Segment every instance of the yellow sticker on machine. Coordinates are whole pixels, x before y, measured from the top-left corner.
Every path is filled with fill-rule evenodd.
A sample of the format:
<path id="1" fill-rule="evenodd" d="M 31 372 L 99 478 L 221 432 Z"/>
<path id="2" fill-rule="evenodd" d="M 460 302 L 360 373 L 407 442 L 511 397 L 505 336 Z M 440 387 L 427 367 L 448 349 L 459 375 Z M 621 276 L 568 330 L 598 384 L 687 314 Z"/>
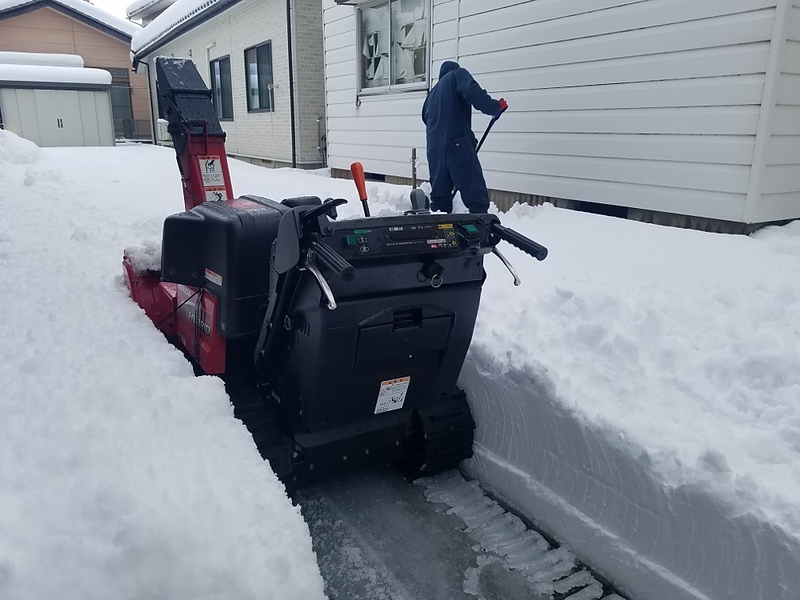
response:
<path id="1" fill-rule="evenodd" d="M 438 225 L 439 229 L 453 229 L 453 223 L 442 223 Z"/>
<path id="2" fill-rule="evenodd" d="M 406 396 L 410 383 L 410 376 L 398 378 L 382 381 L 378 396 L 374 414 L 379 414 L 400 409 L 403 407 Z"/>

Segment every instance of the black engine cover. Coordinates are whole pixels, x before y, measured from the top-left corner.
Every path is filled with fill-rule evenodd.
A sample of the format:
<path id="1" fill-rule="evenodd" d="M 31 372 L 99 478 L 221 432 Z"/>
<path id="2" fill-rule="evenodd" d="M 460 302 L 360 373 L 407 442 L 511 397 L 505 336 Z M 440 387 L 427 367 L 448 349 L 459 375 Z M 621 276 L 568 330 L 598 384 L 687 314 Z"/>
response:
<path id="1" fill-rule="evenodd" d="M 281 216 L 290 209 L 286 206 L 268 199 L 254 196 L 247 196 L 223 202 L 206 202 L 187 212 L 168 216 L 164 223 L 162 247 L 162 280 L 206 289 L 220 298 L 220 312 L 218 329 L 223 336 L 230 339 L 256 334 L 261 326 L 267 302 L 270 273 L 270 255 Z"/>

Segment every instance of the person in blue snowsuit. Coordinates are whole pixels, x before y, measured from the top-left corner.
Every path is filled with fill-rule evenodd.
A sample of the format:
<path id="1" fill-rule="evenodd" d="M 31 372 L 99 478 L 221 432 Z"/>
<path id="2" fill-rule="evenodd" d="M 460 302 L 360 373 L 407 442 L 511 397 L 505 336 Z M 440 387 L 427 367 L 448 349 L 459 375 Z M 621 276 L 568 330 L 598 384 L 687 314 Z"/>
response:
<path id="1" fill-rule="evenodd" d="M 504 99 L 495 100 L 479 85 L 468 71 L 453 61 L 446 61 L 441 65 L 438 83 L 430 91 L 422 108 L 422 119 L 426 127 L 427 157 L 430 171 L 431 195 L 431 210 L 452 213 L 452 194 L 454 186 L 460 191 L 462 200 L 471 213 L 486 213 L 489 207 L 488 191 L 476 151 L 477 143 L 471 124 L 472 107 L 487 115 L 498 116 L 508 107 Z"/>

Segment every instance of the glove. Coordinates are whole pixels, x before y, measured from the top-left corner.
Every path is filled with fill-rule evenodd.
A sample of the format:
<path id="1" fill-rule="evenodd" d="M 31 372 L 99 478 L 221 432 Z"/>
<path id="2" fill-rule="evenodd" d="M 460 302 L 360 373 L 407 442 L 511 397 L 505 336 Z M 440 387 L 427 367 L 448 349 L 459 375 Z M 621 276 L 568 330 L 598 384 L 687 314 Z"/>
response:
<path id="1" fill-rule="evenodd" d="M 502 98 L 500 98 L 499 101 L 500 109 L 498 113 L 497 114 L 498 118 L 508 107 L 508 103 Z"/>

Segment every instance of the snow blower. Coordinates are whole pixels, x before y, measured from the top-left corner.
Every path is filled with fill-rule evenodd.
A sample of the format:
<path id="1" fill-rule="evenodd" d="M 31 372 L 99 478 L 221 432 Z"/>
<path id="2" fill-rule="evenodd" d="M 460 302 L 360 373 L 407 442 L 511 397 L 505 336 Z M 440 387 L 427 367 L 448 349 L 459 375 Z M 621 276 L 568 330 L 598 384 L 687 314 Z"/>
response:
<path id="1" fill-rule="evenodd" d="M 210 94 L 191 60 L 161 57 L 155 60 L 159 105 L 168 120 L 183 183 L 185 211 L 165 218 L 160 270 L 137 269 L 131 257 L 123 256 L 124 274 L 132 296 L 167 338 L 187 355 L 198 372 L 223 378 L 238 418 L 247 426 L 259 451 L 285 483 L 301 484 L 367 465 L 393 463 L 402 466 L 411 477 L 452 468 L 472 454 L 474 423 L 465 394 L 455 385 L 472 338 L 484 278 L 483 259 L 502 239 L 541 260 L 547 249 L 502 225 L 495 214 L 419 214 L 337 220 L 337 208 L 347 200 L 309 196 L 276 201 L 262 196 L 233 196 L 222 130 Z"/>

